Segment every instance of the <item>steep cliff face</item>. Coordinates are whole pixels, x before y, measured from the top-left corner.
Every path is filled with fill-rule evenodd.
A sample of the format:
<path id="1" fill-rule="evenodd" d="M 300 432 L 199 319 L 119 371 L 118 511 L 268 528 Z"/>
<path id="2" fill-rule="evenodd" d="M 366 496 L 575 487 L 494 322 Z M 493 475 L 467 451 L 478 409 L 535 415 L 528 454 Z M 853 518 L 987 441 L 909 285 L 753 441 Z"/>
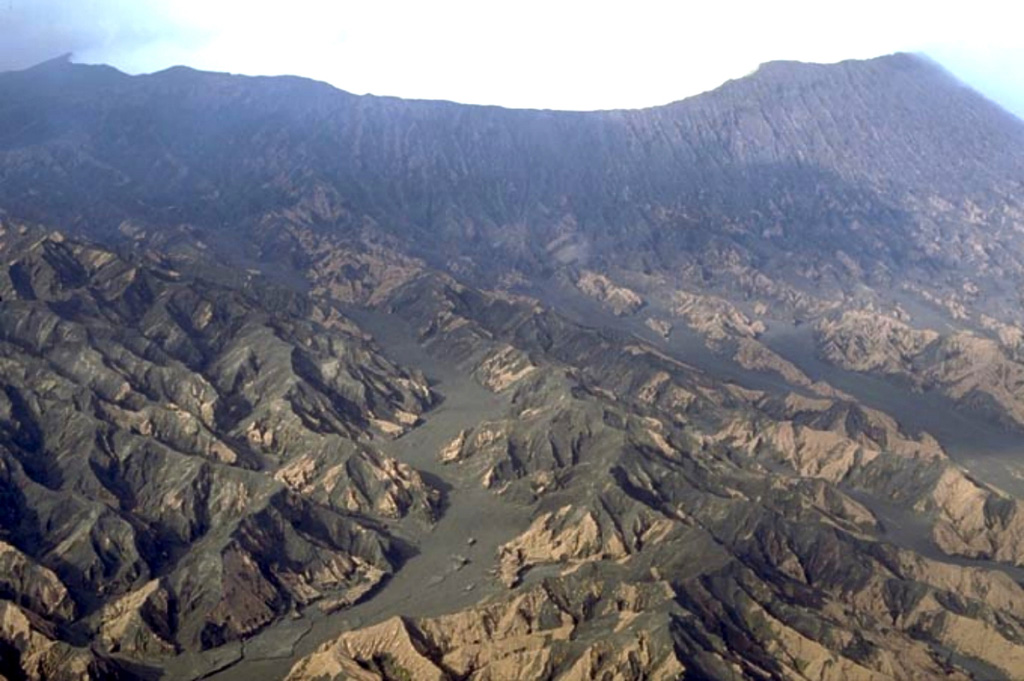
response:
<path id="1" fill-rule="evenodd" d="M 565 114 L 356 96 L 298 78 L 244 78 L 180 68 L 139 77 L 58 60 L 0 80 L 0 675 L 30 679 L 173 677 L 410 679 L 841 679 L 1024 678 L 1023 469 L 1016 458 L 1024 426 L 1022 345 L 1024 125 L 920 57 L 898 55 L 826 66 L 779 62 L 696 98 L 648 110 Z M 962 423 L 986 435 L 987 459 L 968 439 L 949 436 Z"/>

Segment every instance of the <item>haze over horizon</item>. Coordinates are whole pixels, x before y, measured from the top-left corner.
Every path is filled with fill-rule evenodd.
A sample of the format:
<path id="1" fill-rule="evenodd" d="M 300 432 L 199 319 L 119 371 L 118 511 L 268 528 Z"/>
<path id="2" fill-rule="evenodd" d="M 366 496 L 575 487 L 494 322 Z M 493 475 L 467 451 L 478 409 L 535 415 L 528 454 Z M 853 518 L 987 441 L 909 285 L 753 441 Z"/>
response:
<path id="1" fill-rule="evenodd" d="M 686 6 L 658 0 L 639 2 L 626 11 L 614 3 L 481 3 L 454 0 L 425 4 L 400 0 L 370 4 L 298 0 L 285 4 L 243 4 L 234 0 L 154 0 L 143 5 L 122 0 L 9 0 L 0 10 L 0 28 L 8 38 L 0 48 L 0 70 L 19 70 L 65 53 L 73 53 L 75 62 L 106 63 L 132 74 L 158 71 L 175 65 L 253 75 L 297 75 L 324 81 L 349 92 L 527 108 L 573 109 L 639 108 L 680 100 L 754 71 L 761 62 L 780 60 L 827 62 L 874 57 L 900 51 L 926 54 L 971 86 L 1020 116 L 1024 116 L 1024 49 L 1014 35 L 1017 16 L 1000 3 L 983 0 L 965 11 L 958 4 L 868 1 L 855 7 L 791 0 L 767 5 L 744 1 L 712 6 Z"/>

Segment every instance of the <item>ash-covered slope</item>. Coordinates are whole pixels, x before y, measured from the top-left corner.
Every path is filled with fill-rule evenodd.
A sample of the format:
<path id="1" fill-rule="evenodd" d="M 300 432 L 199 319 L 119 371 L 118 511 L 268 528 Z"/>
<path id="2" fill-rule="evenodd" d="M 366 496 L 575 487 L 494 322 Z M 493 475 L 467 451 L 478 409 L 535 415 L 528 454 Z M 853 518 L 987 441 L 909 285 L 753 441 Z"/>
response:
<path id="1" fill-rule="evenodd" d="M 777 62 L 701 96 L 649 110 L 566 114 L 355 96 L 297 78 L 246 78 L 181 69 L 137 77 L 60 60 L 0 77 L 0 487 L 4 502 L 0 525 L 0 673 L 17 677 L 203 676 L 224 666 L 223 678 L 609 678 L 838 679 L 1024 678 L 1024 519 L 1019 460 L 976 469 L 971 444 L 949 447 L 949 423 L 1024 425 L 1022 182 L 1024 125 L 923 59 L 896 56 L 826 66 Z M 929 392 L 925 419 L 912 391 Z"/>
<path id="2" fill-rule="evenodd" d="M 296 222 L 351 236 L 370 226 L 398 239 L 405 251 L 433 256 L 440 265 L 455 259 L 479 277 L 520 267 L 532 272 L 565 262 L 665 270 L 734 252 L 745 264 L 806 283 L 850 274 L 832 262 L 838 247 L 862 270 L 853 278 L 882 280 L 922 273 L 935 279 L 938 267 L 994 269 L 1017 276 L 1016 199 L 1024 172 L 1024 125 L 923 58 L 898 55 L 826 66 L 779 62 L 703 95 L 656 109 L 586 113 L 526 111 L 350 95 L 322 84 L 291 78 L 247 78 L 177 69 L 133 78 L 109 69 L 57 61 L 1 77 L 0 201 L 18 217 L 57 220 L 95 235 L 112 236 L 129 221 L 136 230 L 193 226 L 209 235 L 242 234 L 262 245 L 265 258 L 287 238 L 280 231 Z"/>

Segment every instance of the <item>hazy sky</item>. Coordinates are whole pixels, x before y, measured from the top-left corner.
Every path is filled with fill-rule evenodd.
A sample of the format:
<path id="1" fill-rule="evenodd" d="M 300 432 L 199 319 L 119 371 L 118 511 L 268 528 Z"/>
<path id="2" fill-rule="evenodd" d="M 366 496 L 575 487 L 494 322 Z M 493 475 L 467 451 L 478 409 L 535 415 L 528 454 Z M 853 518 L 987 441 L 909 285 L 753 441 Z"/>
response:
<path id="1" fill-rule="evenodd" d="M 752 71 L 761 62 L 776 59 L 823 61 L 869 57 L 900 50 L 926 52 L 977 89 L 1024 116 L 1024 40 L 1020 39 L 1024 8 L 1015 11 L 1010 0 L 965 2 L 878 0 L 843 2 L 788 0 L 623 1 L 541 0 L 117 0 L 0 0 L 0 70 L 25 67 L 59 54 L 73 51 L 76 61 L 110 63 L 129 73 L 151 72 L 175 65 L 251 74 L 298 74 L 326 81 L 348 91 L 526 107 L 581 109 L 646 106 L 681 99 Z"/>

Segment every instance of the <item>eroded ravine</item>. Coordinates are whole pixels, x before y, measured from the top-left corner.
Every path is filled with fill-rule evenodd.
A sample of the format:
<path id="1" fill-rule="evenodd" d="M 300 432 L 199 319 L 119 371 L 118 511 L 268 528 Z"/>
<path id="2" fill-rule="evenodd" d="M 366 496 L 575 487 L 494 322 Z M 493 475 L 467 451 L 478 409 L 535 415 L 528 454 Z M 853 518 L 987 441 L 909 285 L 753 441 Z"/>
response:
<path id="1" fill-rule="evenodd" d="M 503 590 L 491 573 L 497 548 L 524 530 L 529 520 L 529 511 L 502 500 L 456 466 L 446 466 L 438 460 L 437 452 L 463 429 L 503 415 L 508 405 L 505 397 L 486 391 L 463 371 L 422 349 L 408 325 L 397 316 L 354 310 L 344 312 L 371 333 L 391 358 L 407 367 L 423 369 L 445 400 L 426 416 L 427 426 L 414 429 L 396 441 L 377 443 L 382 451 L 420 470 L 428 480 L 445 491 L 448 508 L 433 529 L 408 519 L 392 527 L 419 550 L 376 595 L 349 609 L 325 617 L 313 606 L 298 620 L 284 620 L 243 644 L 241 660 L 206 678 L 225 679 L 282 678 L 294 662 L 344 632 L 371 625 L 396 615 L 432 616 L 461 610 Z M 788 336 L 776 349 L 815 380 L 825 379 L 870 406 L 885 410 L 910 429 L 932 431 L 953 457 L 987 481 L 999 480 L 1008 492 L 1019 494 L 1011 479 L 1007 485 L 1003 458 L 1013 439 L 990 431 L 969 416 L 953 410 L 934 396 L 925 396 L 924 408 L 912 406 L 899 389 L 878 379 L 856 375 L 825 365 L 813 356 L 813 347 L 796 344 Z M 636 320 L 610 317 L 577 298 L 575 307 L 560 299 L 560 308 L 574 308 L 576 320 L 641 337 L 681 360 L 750 388 L 779 393 L 795 389 L 775 375 L 748 370 L 708 350 L 698 335 L 680 327 L 667 343 L 654 336 Z M 1021 571 L 988 561 L 953 558 L 941 552 L 929 538 L 926 522 L 867 496 L 856 495 L 882 522 L 885 539 L 945 564 L 998 568 L 1019 580 Z M 544 576 L 545 569 L 526 576 L 529 583 Z M 999 469 L 993 476 L 980 465 L 988 462 Z M 776 337 L 770 332 L 764 341 L 771 347 Z"/>
<path id="2" fill-rule="evenodd" d="M 823 381 L 847 393 L 866 406 L 888 413 L 910 432 L 926 432 L 934 436 L 952 459 L 985 482 L 1017 497 L 1024 498 L 1024 442 L 1020 435 L 957 408 L 951 400 L 939 394 L 912 392 L 882 378 L 853 372 L 830 365 L 818 358 L 810 325 L 796 326 L 780 320 L 769 320 L 766 332 L 759 338 L 767 347 L 797 367 L 813 381 Z M 558 306 L 559 311 L 578 322 L 622 331 L 640 337 L 673 357 L 722 380 L 733 382 L 746 388 L 776 394 L 802 391 L 774 374 L 746 369 L 734 361 L 707 348 L 702 337 L 683 323 L 676 324 L 669 339 L 663 339 L 646 327 L 638 317 L 616 317 L 597 303 L 573 292 L 552 288 L 544 295 L 547 301 Z"/>
<path id="3" fill-rule="evenodd" d="M 460 610 L 504 589 L 491 573 L 498 547 L 524 530 L 530 521 L 528 509 L 514 505 L 484 488 L 478 479 L 439 461 L 438 451 L 464 429 L 502 415 L 507 406 L 507 397 L 489 392 L 452 364 L 427 354 L 415 341 L 414 333 L 403 320 L 384 314 L 346 310 L 347 314 L 372 335 L 391 358 L 410 368 L 422 369 L 444 401 L 425 416 L 428 423 L 391 442 L 376 443 L 383 452 L 414 467 L 445 492 L 446 506 L 443 516 L 432 528 L 412 519 L 395 524 L 395 532 L 418 550 L 376 594 L 353 607 L 325 616 L 312 604 L 299 619 L 279 622 L 243 644 L 240 660 L 213 674 L 196 668 L 190 676 L 228 681 L 283 678 L 294 662 L 345 631 L 370 625 L 393 616 L 431 616 Z M 168 670 L 168 678 L 178 678 L 183 669 Z M 213 660 L 213 650 L 206 657 Z"/>
<path id="4" fill-rule="evenodd" d="M 933 393 L 914 393 L 896 386 L 884 379 L 850 372 L 828 365 L 815 355 L 811 329 L 772 323 L 763 339 L 767 345 L 793 363 L 814 380 L 823 380 L 852 395 L 866 405 L 887 412 L 910 431 L 926 431 L 935 437 L 952 459 L 985 482 L 1024 499 L 1024 446 L 1021 435 L 957 409 L 949 399 Z"/>
<path id="5" fill-rule="evenodd" d="M 1024 498 L 1024 447 L 1018 434 L 985 422 L 982 418 L 960 410 L 946 397 L 932 393 L 912 393 L 882 378 L 855 373 L 828 364 L 817 357 L 811 327 L 797 327 L 780 320 L 770 320 L 767 331 L 760 339 L 769 348 L 804 372 L 813 381 L 823 381 L 845 392 L 864 405 L 892 415 L 908 432 L 926 432 L 934 436 L 953 460 L 981 482 L 1019 498 Z M 580 323 L 597 324 L 642 338 L 671 356 L 709 374 L 747 388 L 778 395 L 803 391 L 801 387 L 792 385 L 776 374 L 746 369 L 728 357 L 714 352 L 707 347 L 702 336 L 682 323 L 676 325 L 669 338 L 662 338 L 644 325 L 638 316 L 616 317 L 598 303 L 569 290 L 552 286 L 545 291 L 545 300 Z M 1018 581 L 1024 581 L 1024 570 L 1004 563 L 949 555 L 935 544 L 930 530 L 931 520 L 917 513 L 847 486 L 845 491 L 867 507 L 881 522 L 882 536 L 885 540 L 935 561 L 965 567 L 978 567 L 1003 571 Z"/>

